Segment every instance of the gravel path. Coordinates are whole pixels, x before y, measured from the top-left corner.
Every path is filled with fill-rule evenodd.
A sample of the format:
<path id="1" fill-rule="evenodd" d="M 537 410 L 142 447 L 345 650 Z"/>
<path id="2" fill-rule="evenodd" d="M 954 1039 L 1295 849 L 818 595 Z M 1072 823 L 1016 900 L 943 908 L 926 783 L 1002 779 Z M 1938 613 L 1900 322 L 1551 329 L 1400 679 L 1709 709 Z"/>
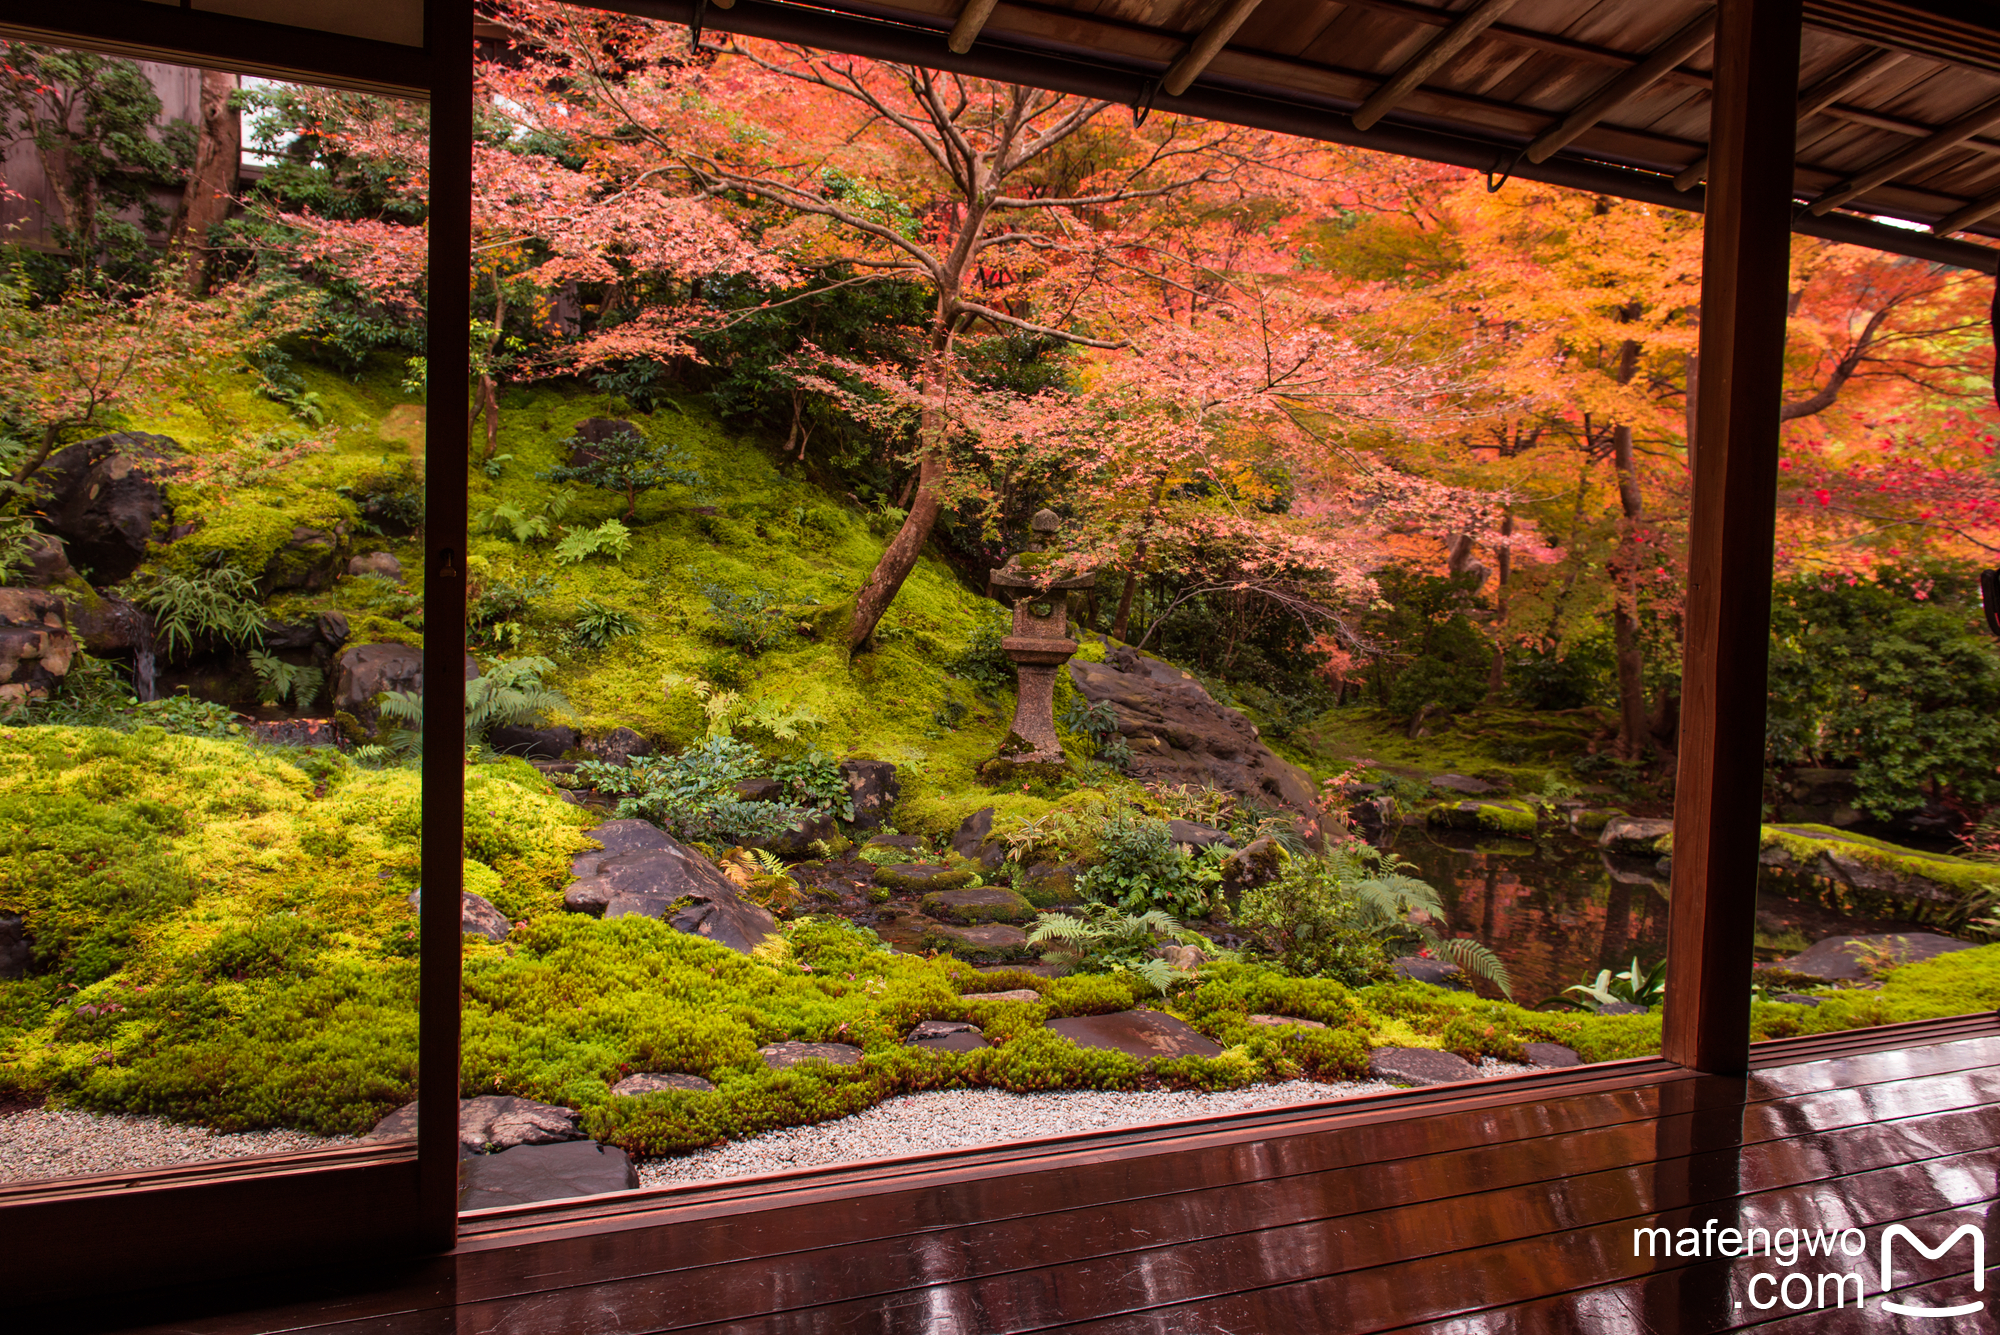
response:
<path id="1" fill-rule="evenodd" d="M 284 1153 L 358 1143 L 349 1138 L 325 1138 L 288 1130 L 224 1133 L 137 1116 L 103 1115 L 71 1110 L 37 1109 L 0 1115 L 0 1182 L 130 1171 L 220 1159 Z"/>
<path id="2" fill-rule="evenodd" d="M 988 1089 L 941 1091 L 900 1096 L 842 1120 L 769 1132 L 746 1140 L 637 1165 L 642 1187 L 762 1174 L 868 1159 L 901 1156 L 1209 1115 L 1256 1110 L 1327 1099 L 1392 1091 L 1399 1087 L 1385 1082 L 1320 1082 L 1297 1080 L 1224 1091 L 1072 1091 L 1024 1094 Z M 1532 1068 L 1488 1059 L 1481 1065 L 1481 1077 L 1512 1074 Z"/>
<path id="3" fill-rule="evenodd" d="M 769 1132 L 750 1139 L 638 1165 L 642 1187 L 769 1173 L 867 1159 L 892 1157 L 1392 1091 L 1388 1082 L 1318 1082 L 1299 1080 L 1224 1091 L 1053 1092 L 1023 1095 L 988 1089 L 941 1091 L 899 1097 L 842 1120 Z M 288 1130 L 222 1133 L 141 1116 L 102 1115 L 70 1110 L 38 1109 L 0 1114 L 0 1183 L 138 1170 L 221 1159 L 285 1153 L 359 1143 L 355 1138 L 326 1138 Z M 1531 1069 L 1488 1059 L 1479 1073 L 1486 1078 Z"/>

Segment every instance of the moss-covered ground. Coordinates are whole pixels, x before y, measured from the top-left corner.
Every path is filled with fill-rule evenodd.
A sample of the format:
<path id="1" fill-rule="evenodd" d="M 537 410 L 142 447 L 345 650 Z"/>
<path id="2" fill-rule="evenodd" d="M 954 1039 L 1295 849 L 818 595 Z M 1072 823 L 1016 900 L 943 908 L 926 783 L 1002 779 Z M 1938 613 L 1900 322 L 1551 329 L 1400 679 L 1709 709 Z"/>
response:
<path id="1" fill-rule="evenodd" d="M 1162 999 L 1122 976 L 981 975 L 954 959 L 888 952 L 846 923 L 809 919 L 788 925 L 784 947 L 751 959 L 647 919 L 600 920 L 561 912 L 560 891 L 589 819 L 522 761 L 468 767 L 467 882 L 516 924 L 506 943 L 466 940 L 464 1091 L 515 1093 L 579 1107 L 594 1134 L 650 1155 L 846 1114 L 902 1091 L 973 1084 L 1015 1089 L 1229 1086 L 1300 1075 L 1359 1076 L 1374 1046 L 1424 1046 L 1508 1059 L 1527 1041 L 1560 1041 L 1595 1061 L 1655 1051 L 1659 1017 L 1554 1015 L 1408 982 L 1353 989 L 1252 964 L 1213 964 Z M 159 733 L 38 726 L 0 730 L 0 910 L 23 914 L 35 945 L 30 977 L 0 983 L 0 1094 L 240 1128 L 281 1124 L 324 1133 L 361 1131 L 415 1093 L 417 773 L 363 769 L 327 751 L 289 751 Z M 995 610 L 933 559 L 920 563 L 866 653 L 850 659 L 842 643 L 847 601 L 888 538 L 888 522 L 787 472 L 695 406 L 636 415 L 620 400 L 542 388 L 506 398 L 493 472 L 471 475 L 473 515 L 544 513 L 574 424 L 589 416 L 623 417 L 684 453 L 703 481 L 641 496 L 625 556 L 558 561 L 561 528 L 590 528 L 624 513 L 623 497 L 583 488 L 549 533 L 521 541 L 492 523 L 472 542 L 467 571 L 476 588 L 525 590 L 525 608 L 485 632 L 482 657 L 546 655 L 587 734 L 626 725 L 669 745 L 694 741 L 710 724 L 693 680 L 734 696 L 735 717 L 768 749 L 884 758 L 899 766 L 898 828 L 942 837 L 982 805 L 1023 818 L 1137 795 L 1108 775 L 991 791 L 975 772 L 1004 742 L 1012 697 L 980 692 L 949 669 Z M 196 464 L 171 483 L 179 520 L 200 526 L 163 550 L 161 565 L 191 570 L 218 558 L 263 573 L 300 528 L 346 526 L 353 551 L 389 550 L 409 572 L 401 586 L 351 578 L 270 599 L 281 618 L 343 611 L 360 641 L 421 642 L 421 578 L 413 539 L 362 533 L 362 496 L 410 485 L 421 465 L 417 411 L 386 374 L 355 383 L 302 367 L 332 426 L 310 434 L 244 384 L 212 387 L 167 416 L 132 424 L 190 444 Z M 1281 748 L 1323 775 L 1366 753 L 1391 773 L 1488 775 L 1530 792 L 1585 748 L 1599 720 L 1475 711 L 1416 741 L 1370 711 L 1347 709 Z M 1817 1010 L 1760 1001 L 1752 1018 L 1758 1038 L 1962 1012 L 2000 1004 L 2000 946 L 1897 969 L 1880 990 L 1832 993 Z M 1042 1027 L 1044 1018 L 1120 1010 L 1143 1001 L 1181 1016 L 1225 1046 L 1222 1057 L 1152 1064 L 1076 1047 Z M 859 1067 L 766 1070 L 755 1049 L 780 1039 L 853 1042 L 865 1051 Z M 902 1036 L 921 1019 L 972 1020 L 994 1044 L 969 1055 L 907 1048 Z M 714 1081 L 715 1091 L 614 1098 L 611 1084 L 637 1070 L 682 1070 Z M 586 601 L 627 615 L 639 629 L 592 650 L 575 634 Z M 1250 1025 L 1259 1011 L 1322 1020 L 1325 1031 Z M 966 992 L 1032 987 L 1036 1003 L 994 1003 Z"/>

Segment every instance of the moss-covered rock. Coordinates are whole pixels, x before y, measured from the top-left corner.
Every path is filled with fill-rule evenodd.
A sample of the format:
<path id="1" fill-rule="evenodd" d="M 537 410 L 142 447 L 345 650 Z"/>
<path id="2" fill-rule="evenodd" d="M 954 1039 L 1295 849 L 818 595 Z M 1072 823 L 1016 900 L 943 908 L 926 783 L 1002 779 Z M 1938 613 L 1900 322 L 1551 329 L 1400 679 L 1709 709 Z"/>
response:
<path id="1" fill-rule="evenodd" d="M 1671 851 L 1672 821 L 1660 819 L 1646 819 L 1621 816 L 1608 821 L 1603 827 L 1597 839 L 1600 847 L 1616 853 L 1635 857 L 1664 855 Z"/>
<path id="2" fill-rule="evenodd" d="M 1027 945 L 1027 933 L 1018 927 L 1003 923 L 963 926 L 946 923 L 932 922 L 924 926 L 922 940 L 927 948 L 946 952 L 965 960 L 976 962 L 1003 962 L 1032 959 L 1035 952 Z"/>
<path id="3" fill-rule="evenodd" d="M 1568 812 L 1567 821 L 1570 829 L 1577 835 L 1591 837 L 1598 836 L 1611 821 L 1626 818 L 1627 812 L 1614 808 L 1577 808 Z"/>
<path id="4" fill-rule="evenodd" d="M 1430 825 L 1453 829 L 1490 832 L 1532 838 L 1539 829 L 1539 817 L 1534 807 L 1520 799 L 1478 798 L 1437 804 L 1428 811 L 1427 820 Z"/>
<path id="5" fill-rule="evenodd" d="M 969 885 L 974 878 L 974 873 L 969 870 L 940 865 L 903 863 L 876 867 L 874 875 L 876 882 L 893 890 L 908 893 L 957 890 Z"/>
<path id="6" fill-rule="evenodd" d="M 2000 867 L 1906 848 L 1824 826 L 1808 825 L 1763 826 L 1760 861 L 1778 872 L 1820 879 L 1881 896 L 1951 907 L 2000 895 Z"/>
<path id="7" fill-rule="evenodd" d="M 970 887 L 930 892 L 923 897 L 920 907 L 925 914 L 946 922 L 967 925 L 986 923 L 1022 923 L 1034 918 L 1035 910 L 1027 899 L 1011 890 L 999 887 Z"/>

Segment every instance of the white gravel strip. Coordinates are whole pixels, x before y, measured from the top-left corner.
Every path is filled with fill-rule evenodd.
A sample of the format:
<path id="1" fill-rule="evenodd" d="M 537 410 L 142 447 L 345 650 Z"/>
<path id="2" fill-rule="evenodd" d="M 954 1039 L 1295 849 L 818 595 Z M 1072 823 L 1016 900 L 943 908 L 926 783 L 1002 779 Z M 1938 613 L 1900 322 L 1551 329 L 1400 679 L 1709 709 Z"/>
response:
<path id="1" fill-rule="evenodd" d="M 359 1143 L 356 1138 L 325 1138 L 286 1129 L 227 1134 L 142 1116 L 96 1114 L 72 1110 L 38 1109 L 0 1115 L 0 1183 L 140 1170 L 207 1161 L 294 1152 Z"/>
<path id="2" fill-rule="evenodd" d="M 932 1152 L 1394 1091 L 1388 1082 L 1321 1082 L 1299 1080 L 1224 1091 L 1070 1091 L 1024 1094 L 988 1089 L 940 1091 L 898 1097 L 842 1120 L 769 1132 L 750 1139 L 637 1165 L 642 1186 L 650 1187 Z M 359 1138 L 321 1137 L 290 1130 L 223 1133 L 149 1117 L 40 1109 L 0 1115 L 0 1183 L 121 1172 L 358 1144 Z M 1482 1078 L 1533 1069 L 1488 1059 L 1480 1068 Z"/>
<path id="3" fill-rule="evenodd" d="M 1400 1087 L 1386 1082 L 1322 1082 L 1298 1080 L 1223 1091 L 1069 1091 L 1021 1094 L 991 1089 L 937 1091 L 900 1096 L 841 1120 L 768 1132 L 750 1139 L 636 1165 L 643 1188 L 981 1146 L 1050 1136 L 1110 1130 L 1147 1123 L 1265 1109 L 1300 1103 L 1396 1091 Z M 1534 1068 L 1487 1059 L 1479 1071 L 1483 1079 Z"/>

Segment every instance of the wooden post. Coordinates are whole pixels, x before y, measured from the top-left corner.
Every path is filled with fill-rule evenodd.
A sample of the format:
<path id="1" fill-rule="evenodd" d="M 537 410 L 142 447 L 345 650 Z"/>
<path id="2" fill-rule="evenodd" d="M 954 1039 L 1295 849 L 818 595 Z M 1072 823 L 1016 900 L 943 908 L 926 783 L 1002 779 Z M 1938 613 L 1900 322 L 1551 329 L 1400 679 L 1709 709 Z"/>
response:
<path id="1" fill-rule="evenodd" d="M 425 483 L 425 619 L 421 866 L 418 1122 L 420 1227 L 427 1246 L 446 1250 L 456 1243 L 457 1206 L 464 726 L 463 667 L 466 615 L 468 417 L 471 227 L 473 5 L 471 0 L 428 0 L 426 40 L 431 67 Z"/>
<path id="2" fill-rule="evenodd" d="M 1666 1059 L 1704 1072 L 1737 1073 L 1747 1070 L 1752 941 L 1761 815 L 1770 601 L 1788 281 L 1802 0 L 1721 0 L 1715 46 L 1710 182 L 1707 192 L 1694 470 L 1663 1050 Z"/>

